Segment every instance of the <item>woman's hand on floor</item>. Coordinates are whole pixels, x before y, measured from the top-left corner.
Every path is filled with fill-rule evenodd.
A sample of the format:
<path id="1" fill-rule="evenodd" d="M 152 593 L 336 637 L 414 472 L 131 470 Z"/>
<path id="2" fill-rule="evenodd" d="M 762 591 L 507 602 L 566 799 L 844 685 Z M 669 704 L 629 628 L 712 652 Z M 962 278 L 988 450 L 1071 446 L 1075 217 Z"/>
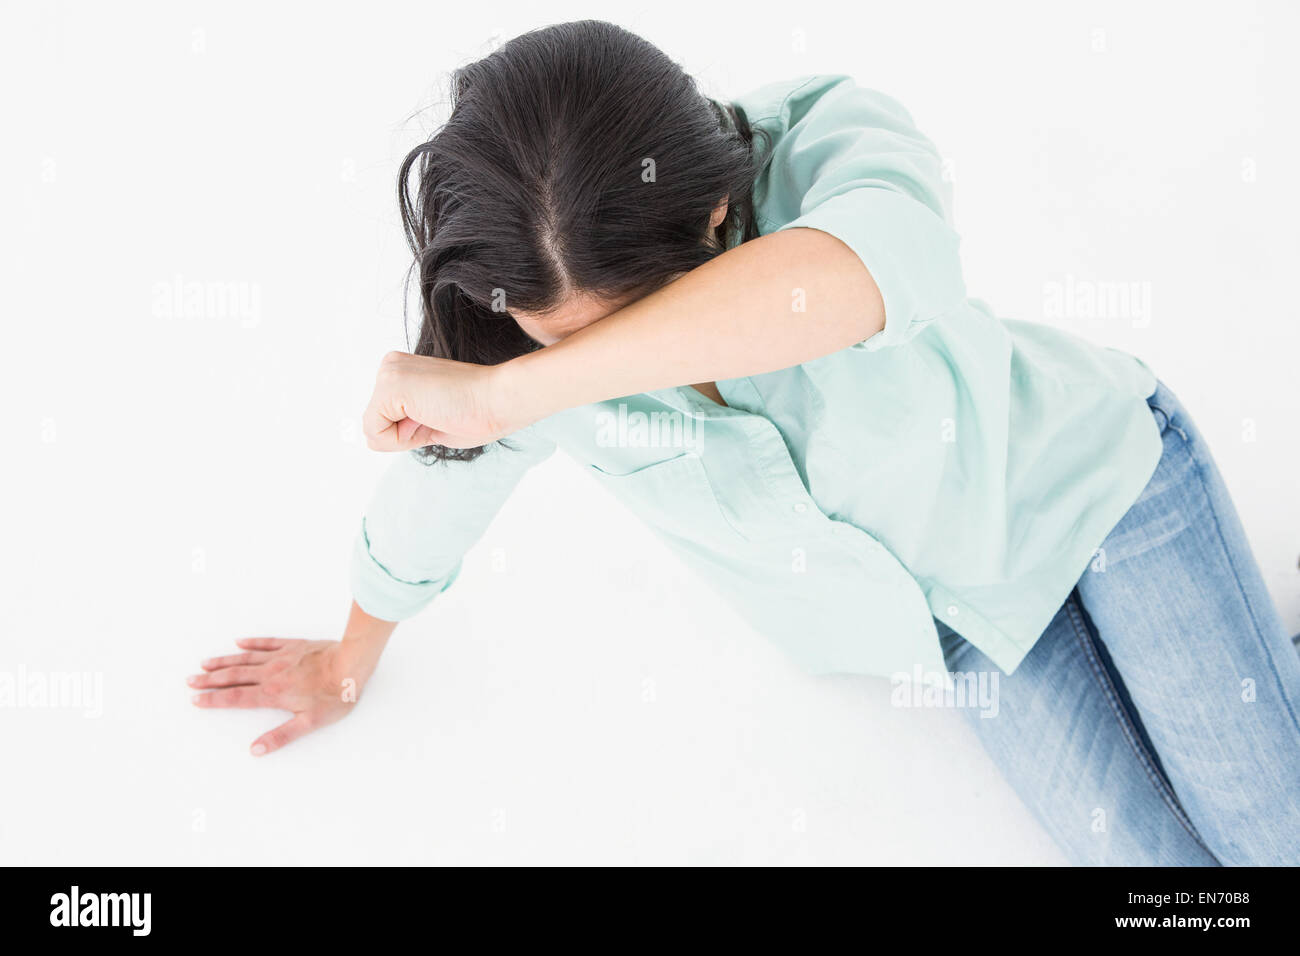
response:
<path id="1" fill-rule="evenodd" d="M 350 713 L 396 625 L 370 616 L 353 603 L 343 641 L 266 638 L 251 638 L 235 641 L 243 652 L 202 661 L 202 672 L 187 679 L 190 687 L 204 692 L 193 696 L 194 705 L 205 708 L 275 708 L 292 712 L 294 717 L 258 738 L 250 747 L 254 757 L 269 753 Z"/>
<path id="2" fill-rule="evenodd" d="M 203 673 L 188 678 L 189 687 L 206 692 L 194 695 L 193 704 L 206 708 L 273 708 L 291 711 L 294 717 L 258 738 L 250 749 L 254 756 L 272 752 L 310 732 L 337 721 L 350 712 L 360 692 L 361 680 L 351 675 L 341 642 L 267 638 L 249 638 L 235 642 L 244 652 L 203 661 Z"/>

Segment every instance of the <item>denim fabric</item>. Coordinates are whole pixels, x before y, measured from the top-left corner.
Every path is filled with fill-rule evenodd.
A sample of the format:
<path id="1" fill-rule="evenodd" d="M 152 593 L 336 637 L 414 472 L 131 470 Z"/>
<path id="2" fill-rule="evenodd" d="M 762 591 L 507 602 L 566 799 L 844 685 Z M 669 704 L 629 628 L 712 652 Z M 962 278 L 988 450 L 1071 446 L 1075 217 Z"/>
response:
<path id="1" fill-rule="evenodd" d="M 1106 538 L 1091 566 L 1034 648 L 1011 676 L 1001 675 L 995 717 L 968 711 L 977 735 L 1031 811 L 1077 865 L 1300 865 L 1300 660 L 1269 597 L 1230 499 L 1205 443 L 1177 399 L 1162 383 L 1148 401 L 1162 433 L 1163 453 L 1156 471 L 1138 500 Z M 940 637 L 951 670 L 976 673 L 995 667 L 985 655 L 945 626 Z"/>

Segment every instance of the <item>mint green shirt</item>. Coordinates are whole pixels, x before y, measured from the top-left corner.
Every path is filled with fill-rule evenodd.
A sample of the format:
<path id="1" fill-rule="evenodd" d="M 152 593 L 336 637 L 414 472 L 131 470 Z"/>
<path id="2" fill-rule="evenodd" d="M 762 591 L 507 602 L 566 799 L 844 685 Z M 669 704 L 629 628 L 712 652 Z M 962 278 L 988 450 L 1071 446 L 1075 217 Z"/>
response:
<path id="1" fill-rule="evenodd" d="M 726 408 L 685 386 L 569 409 L 526 428 L 472 462 L 426 465 L 406 454 L 391 464 L 363 520 L 353 559 L 353 597 L 371 615 L 397 621 L 415 614 L 455 580 L 463 556 L 528 469 L 560 447 L 653 528 L 668 546 L 752 624 L 812 673 L 844 672 L 943 680 L 945 666 L 934 621 L 938 617 L 1011 674 L 1042 633 L 1113 526 L 1136 499 L 1158 462 L 1162 444 L 1146 402 L 1156 379 L 1139 360 L 1037 324 L 999 320 L 979 301 L 967 299 L 940 157 L 898 102 L 837 75 L 768 85 L 736 101 L 771 138 L 771 155 L 756 184 L 755 209 L 760 233 L 807 226 L 835 235 L 857 253 L 882 291 L 885 328 L 853 347 L 781 371 L 716 382 Z"/>

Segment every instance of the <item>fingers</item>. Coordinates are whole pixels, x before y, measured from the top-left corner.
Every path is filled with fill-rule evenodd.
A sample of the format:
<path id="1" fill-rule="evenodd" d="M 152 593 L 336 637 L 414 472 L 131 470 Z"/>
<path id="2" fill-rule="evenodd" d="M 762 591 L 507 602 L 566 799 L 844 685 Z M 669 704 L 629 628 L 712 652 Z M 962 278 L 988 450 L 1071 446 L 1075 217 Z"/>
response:
<path id="1" fill-rule="evenodd" d="M 429 433 L 433 430 L 408 417 L 396 423 L 396 439 L 400 445 L 409 445 L 422 429 Z"/>
<path id="2" fill-rule="evenodd" d="M 273 651 L 278 650 L 286 645 L 288 641 L 276 638 L 243 638 L 235 641 L 236 645 L 246 650 L 261 651 Z"/>
<path id="3" fill-rule="evenodd" d="M 246 652 L 246 653 L 210 658 L 201 662 L 201 667 L 206 671 L 212 671 L 230 667 L 260 663 L 269 658 L 269 654 L 265 652 Z"/>
<path id="4" fill-rule="evenodd" d="M 404 418 L 395 422 L 384 420 L 387 424 L 375 431 L 366 430 L 368 446 L 371 450 L 388 452 L 413 450 L 435 444 L 451 444 L 443 440 L 448 437 L 446 433 L 422 424 L 410 418 Z M 473 447 L 473 443 L 463 443 L 454 447 Z M 375 427 L 367 424 L 366 429 Z"/>
<path id="5" fill-rule="evenodd" d="M 402 398 L 409 383 L 403 369 L 408 367 L 413 357 L 402 353 L 390 353 L 381 365 L 374 391 L 362 417 L 363 433 L 371 450 L 387 452 L 411 450 L 437 443 L 439 432 L 408 415 L 406 399 Z"/>
<path id="6" fill-rule="evenodd" d="M 190 677 L 187 682 L 191 687 L 199 689 L 248 685 L 260 683 L 261 677 L 264 672 L 260 665 L 229 667 Z"/>
<path id="7" fill-rule="evenodd" d="M 442 360 L 393 351 L 381 363 L 374 390 L 362 417 L 363 432 L 370 450 L 386 452 L 413 450 L 433 444 L 444 444 L 445 433 L 431 426 L 423 424 L 411 415 L 411 389 L 430 384 L 425 374 L 431 365 L 436 367 Z M 475 447 L 482 442 L 468 442 L 455 447 Z M 449 366 L 457 366 L 463 363 L 444 362 Z"/>
<path id="8" fill-rule="evenodd" d="M 444 444 L 443 439 L 447 437 L 446 433 L 421 424 L 409 418 L 396 423 L 396 440 L 399 450 L 412 450 L 421 448 L 434 444 Z"/>
<path id="9" fill-rule="evenodd" d="M 253 756 L 259 756 L 270 753 L 283 747 L 310 732 L 314 728 L 311 719 L 305 714 L 299 714 L 258 738 L 251 746 L 250 751 Z"/>
<path id="10" fill-rule="evenodd" d="M 207 693 L 197 694 L 191 698 L 194 705 L 203 708 L 254 708 L 272 706 L 267 700 L 262 688 L 258 685 L 252 685 L 213 690 Z"/>
<path id="11" fill-rule="evenodd" d="M 379 393 L 378 388 L 364 412 L 362 419 L 362 429 L 370 449 L 380 451 L 395 451 L 404 450 L 404 445 L 400 435 L 400 422 L 410 421 L 398 404 L 397 409 L 390 409 L 386 396 Z"/>
<path id="12" fill-rule="evenodd" d="M 376 426 L 367 419 L 363 419 L 363 433 L 366 438 L 368 448 L 373 451 L 389 452 L 404 450 L 402 444 L 397 437 L 397 427 L 395 423 L 390 422 L 386 425 Z"/>

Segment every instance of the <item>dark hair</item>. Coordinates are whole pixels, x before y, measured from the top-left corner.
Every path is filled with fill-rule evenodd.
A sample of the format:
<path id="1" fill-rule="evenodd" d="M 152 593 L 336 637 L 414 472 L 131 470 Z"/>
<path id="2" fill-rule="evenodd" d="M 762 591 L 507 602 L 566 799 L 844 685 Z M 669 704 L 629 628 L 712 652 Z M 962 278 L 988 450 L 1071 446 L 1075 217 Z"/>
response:
<path id="1" fill-rule="evenodd" d="M 702 96 L 689 74 L 653 45 L 616 25 L 592 20 L 560 24 L 523 34 L 453 74 L 451 117 L 431 138 L 405 156 L 397 183 L 401 214 L 419 282 L 422 322 L 414 353 L 482 364 L 498 364 L 540 347 L 509 316 L 510 309 L 546 313 L 574 292 L 611 298 L 642 297 L 738 243 L 756 237 L 751 194 L 757 172 L 752 133 L 744 111 Z M 421 451 L 427 459 L 471 460 L 484 450 L 432 446 Z M 709 218 L 722 198 L 728 198 L 728 216 L 712 236 L 707 236 Z"/>

